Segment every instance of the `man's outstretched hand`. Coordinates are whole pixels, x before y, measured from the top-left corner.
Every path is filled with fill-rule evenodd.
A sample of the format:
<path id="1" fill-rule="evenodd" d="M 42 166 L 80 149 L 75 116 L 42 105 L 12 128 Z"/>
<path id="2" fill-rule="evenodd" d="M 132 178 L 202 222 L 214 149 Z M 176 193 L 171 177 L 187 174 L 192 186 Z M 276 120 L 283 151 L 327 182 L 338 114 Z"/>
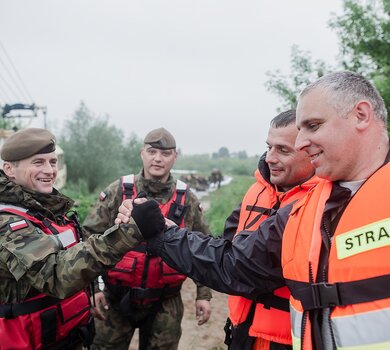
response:
<path id="1" fill-rule="evenodd" d="M 131 215 L 136 223 L 143 237 L 147 240 L 161 232 L 165 229 L 165 219 L 161 212 L 158 202 L 154 200 L 136 199 L 132 204 L 131 201 L 124 201 L 120 207 L 118 215 L 115 221 L 116 224 L 123 223 L 128 223 L 130 215 Z"/>

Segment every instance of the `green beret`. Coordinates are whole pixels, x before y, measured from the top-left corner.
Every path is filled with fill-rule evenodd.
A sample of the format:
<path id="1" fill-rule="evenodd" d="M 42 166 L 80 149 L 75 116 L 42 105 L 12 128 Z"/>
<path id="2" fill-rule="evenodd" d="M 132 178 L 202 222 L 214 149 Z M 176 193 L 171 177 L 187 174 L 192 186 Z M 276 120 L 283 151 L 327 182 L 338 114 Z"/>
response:
<path id="1" fill-rule="evenodd" d="M 11 135 L 4 143 L 1 149 L 1 158 L 5 161 L 16 161 L 25 159 L 36 154 L 50 153 L 55 151 L 55 137 L 52 133 L 45 129 L 37 128 L 28 128 L 19 131 Z"/>
<path id="2" fill-rule="evenodd" d="M 144 140 L 144 144 L 148 144 L 155 148 L 160 149 L 175 149 L 176 147 L 176 143 L 174 138 L 170 132 L 163 128 L 159 128 L 149 132 L 146 136 Z"/>

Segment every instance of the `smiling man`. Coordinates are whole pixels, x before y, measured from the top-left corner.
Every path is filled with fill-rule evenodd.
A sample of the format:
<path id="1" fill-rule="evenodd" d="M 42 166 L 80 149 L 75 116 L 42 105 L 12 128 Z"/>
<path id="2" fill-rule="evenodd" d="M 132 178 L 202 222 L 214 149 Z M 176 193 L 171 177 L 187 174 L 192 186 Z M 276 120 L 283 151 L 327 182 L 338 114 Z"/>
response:
<path id="1" fill-rule="evenodd" d="M 298 133 L 295 146 L 297 150 L 307 152 L 318 176 L 324 178 L 307 195 L 293 204 L 283 207 L 272 217 L 264 221 L 258 229 L 250 234 L 243 230 L 232 242 L 208 237 L 173 226 L 163 232 L 146 225 L 139 227 L 148 243 L 147 252 L 159 255 L 170 265 L 190 277 L 219 291 L 246 296 L 254 300 L 286 283 L 291 293 L 290 307 L 293 348 L 307 350 L 356 349 L 389 349 L 390 295 L 390 212 L 389 205 L 390 151 L 387 127 L 387 112 L 383 99 L 373 85 L 359 74 L 345 71 L 325 75 L 304 89 L 298 98 L 297 113 Z M 117 222 L 128 220 L 132 207 L 131 202 L 124 202 Z"/>
<path id="2" fill-rule="evenodd" d="M 260 157 L 258 168 L 255 172 L 256 181 L 248 190 L 239 206 L 233 212 L 226 221 L 224 231 L 224 238 L 231 239 L 242 231 L 248 232 L 255 231 L 264 220 L 275 214 L 277 210 L 301 198 L 320 181 L 314 174 L 314 169 L 306 152 L 295 150 L 295 143 L 298 132 L 296 125 L 296 110 L 289 110 L 279 114 L 271 120 L 266 142 L 268 151 Z M 288 308 L 289 290 L 284 287 L 255 301 L 238 296 L 230 295 L 228 299 L 229 315 L 225 328 L 226 335 L 225 342 L 230 350 L 287 350 L 291 349 L 290 317 Z"/>
<path id="3" fill-rule="evenodd" d="M 93 345 L 93 349 L 128 349 L 136 327 L 140 329 L 140 338 L 139 349 L 149 349 L 172 350 L 177 348 L 181 333 L 181 322 L 183 314 L 183 306 L 180 293 L 180 289 L 185 277 L 162 262 L 161 258 L 146 253 L 143 243 L 133 251 L 128 253 L 125 257 L 114 269 L 104 276 L 105 290 L 94 295 L 97 305 L 95 309 L 97 334 Z M 151 131 L 146 135 L 140 155 L 143 163 L 143 168 L 138 175 L 127 175 L 110 185 L 102 192 L 98 201 L 84 223 L 84 228 L 91 234 L 100 234 L 113 225 L 116 217 L 117 209 L 124 199 L 133 199 L 142 191 L 150 199 L 155 199 L 159 204 L 164 216 L 172 220 L 182 227 L 209 233 L 209 229 L 205 223 L 198 199 L 189 189 L 186 184 L 173 178 L 170 172 L 177 158 L 176 143 L 171 133 L 162 127 Z M 210 305 L 211 293 L 209 288 L 197 284 L 197 294 L 195 304 L 195 310 L 199 325 L 208 321 L 211 311 Z"/>
<path id="4" fill-rule="evenodd" d="M 93 237 L 82 242 L 83 232 L 75 214 L 72 210 L 73 201 L 59 192 L 53 187 L 57 173 L 57 162 L 55 136 L 47 130 L 36 128 L 28 128 L 12 134 L 4 143 L 0 153 L 4 164 L 0 175 L 0 348 L 4 350 L 17 349 L 80 349 L 89 346 L 94 334 L 93 322 L 89 309 L 89 297 L 85 288 L 108 267 L 113 267 L 129 249 L 134 247 L 129 230 L 134 232 L 135 225 L 115 227 L 98 237 Z"/>

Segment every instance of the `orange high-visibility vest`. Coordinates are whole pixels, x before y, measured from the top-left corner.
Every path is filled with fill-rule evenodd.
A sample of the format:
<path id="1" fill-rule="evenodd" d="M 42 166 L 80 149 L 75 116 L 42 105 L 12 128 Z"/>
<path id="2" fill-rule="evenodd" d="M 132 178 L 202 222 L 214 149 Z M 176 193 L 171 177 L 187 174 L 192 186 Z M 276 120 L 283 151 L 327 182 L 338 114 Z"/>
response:
<path id="1" fill-rule="evenodd" d="M 237 232 L 244 231 L 255 231 L 265 219 L 267 219 L 271 213 L 272 208 L 276 209 L 279 202 L 282 207 L 297 200 L 306 194 L 309 189 L 316 185 L 318 180 L 315 176 L 301 185 L 295 187 L 286 192 L 282 193 L 277 192 L 274 186 L 268 183 L 257 170 L 255 174 L 257 182 L 251 186 L 244 197 L 241 208 L 239 222 Z M 290 294 L 287 287 L 283 287 L 276 290 L 257 302 L 253 319 L 249 332 L 250 336 L 267 340 L 283 344 L 291 344 L 291 328 L 288 301 Z M 239 296 L 228 296 L 229 317 L 234 327 L 246 321 L 253 301 Z"/>
<path id="2" fill-rule="evenodd" d="M 330 250 L 327 262 L 327 274 L 319 270 L 319 260 L 322 243 L 321 229 L 324 224 L 322 218 L 326 202 L 332 190 L 332 183 L 324 180 L 304 198 L 295 204 L 289 218 L 283 237 L 282 260 L 283 274 L 291 291 L 290 306 L 294 349 L 314 350 L 312 339 L 312 326 L 309 319 L 310 309 L 330 309 L 331 339 L 324 339 L 328 343 L 333 344 L 338 349 L 390 349 L 390 333 L 388 327 L 390 323 L 390 209 L 388 201 L 390 197 L 390 162 L 373 174 L 353 196 L 343 212 L 330 242 Z M 316 276 L 324 276 L 319 284 Z"/>

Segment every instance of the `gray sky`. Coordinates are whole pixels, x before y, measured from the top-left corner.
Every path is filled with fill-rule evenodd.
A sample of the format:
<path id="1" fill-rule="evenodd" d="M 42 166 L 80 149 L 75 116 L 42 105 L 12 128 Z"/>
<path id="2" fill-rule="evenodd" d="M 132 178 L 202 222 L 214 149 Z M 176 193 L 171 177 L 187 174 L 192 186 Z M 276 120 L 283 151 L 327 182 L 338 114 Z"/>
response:
<path id="1" fill-rule="evenodd" d="M 111 123 L 123 129 L 127 136 L 132 132 L 143 138 L 149 130 L 162 126 L 172 131 L 183 154 L 211 153 L 226 145 L 230 152 L 246 150 L 249 155 L 259 154 L 264 150 L 269 121 L 275 116 L 280 100 L 265 89 L 266 72 L 279 69 L 284 73 L 289 74 L 291 46 L 296 43 L 302 51 L 310 51 L 313 59 L 323 59 L 329 64 L 334 64 L 338 49 L 338 40 L 334 31 L 329 30 L 327 23 L 333 12 L 340 14 L 342 10 L 342 0 L 141 0 L 18 0 L 10 1 L 1 0 L 0 40 L 36 104 L 48 107 L 49 127 L 56 133 L 60 132 L 63 121 L 70 118 L 82 99 L 95 115 L 109 115 Z M 0 104 L 20 102 L 20 94 L 12 93 L 0 78 Z M 0 76 L 12 83 L 1 64 Z M 6 57 L 0 46 L 0 59 L 6 63 Z"/>

